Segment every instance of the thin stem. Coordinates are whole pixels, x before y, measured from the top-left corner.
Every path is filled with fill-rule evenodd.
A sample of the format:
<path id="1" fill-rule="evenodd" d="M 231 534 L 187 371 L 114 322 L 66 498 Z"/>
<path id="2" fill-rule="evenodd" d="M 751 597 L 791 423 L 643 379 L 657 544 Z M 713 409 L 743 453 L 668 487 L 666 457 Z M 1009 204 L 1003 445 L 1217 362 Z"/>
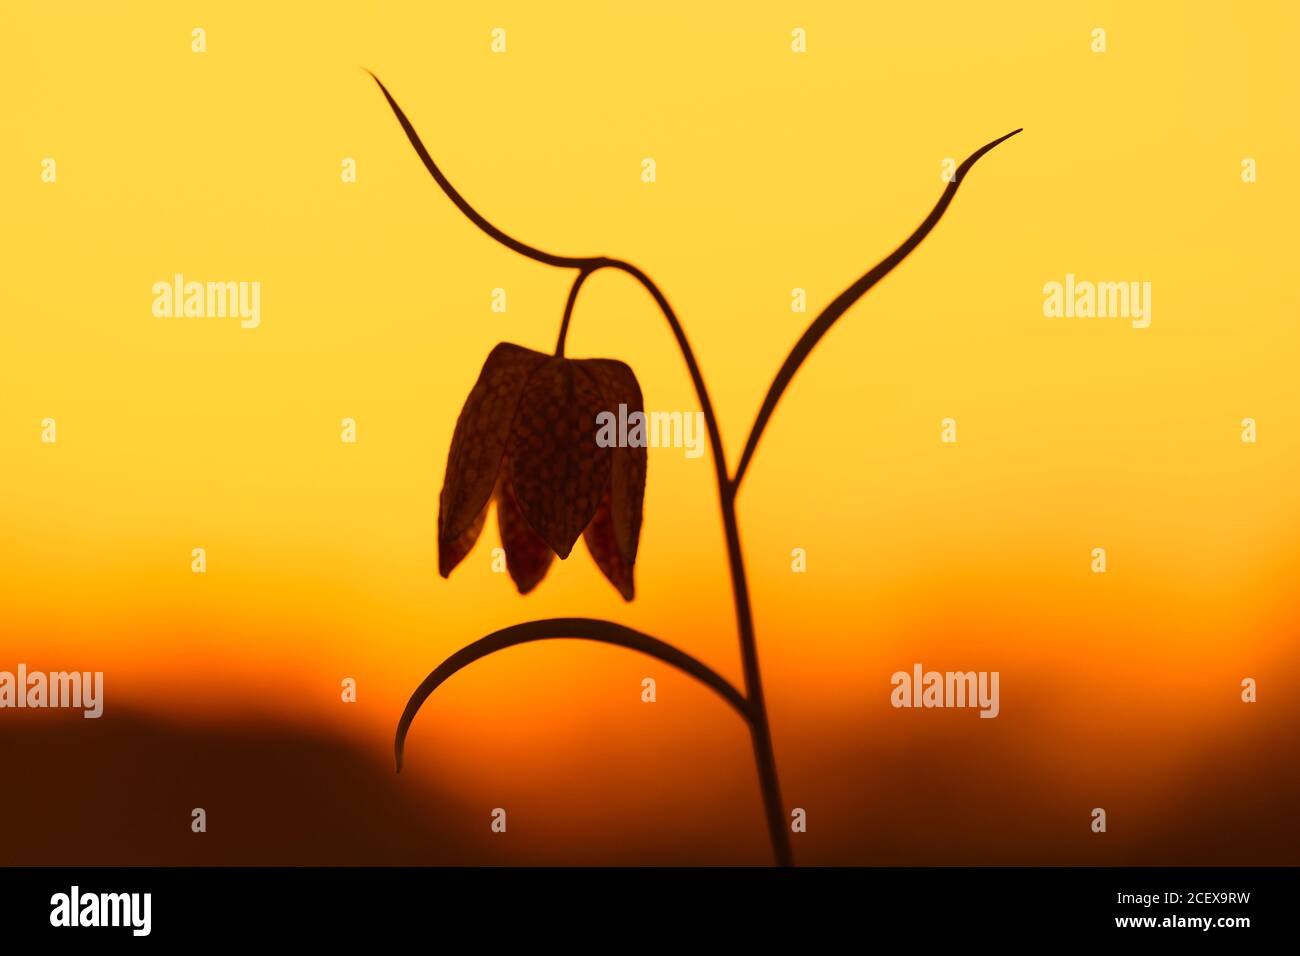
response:
<path id="1" fill-rule="evenodd" d="M 792 866 L 793 858 L 785 818 L 760 670 L 746 575 L 740 542 L 733 487 L 728 480 L 725 453 L 716 416 L 702 375 L 684 331 L 665 295 L 645 273 L 631 264 L 618 260 L 604 260 L 604 266 L 621 270 L 637 279 L 655 300 L 674 334 L 694 385 L 710 439 L 731 578 L 751 734 L 769 834 L 777 866 Z"/>
<path id="2" fill-rule="evenodd" d="M 568 295 L 557 340 L 555 352 L 555 357 L 563 357 L 567 335 L 573 310 L 580 290 L 586 279 L 596 270 L 589 266 L 582 266 L 575 278 Z"/>
<path id="3" fill-rule="evenodd" d="M 732 482 L 737 489 L 744 476 L 764 430 L 779 400 L 801 365 L 833 324 L 861 297 L 905 259 L 937 224 L 950 204 L 966 174 L 980 158 L 999 144 L 1022 131 L 1018 129 L 985 145 L 969 156 L 960 166 L 929 215 L 901 245 L 846 289 L 822 311 L 808 327 L 789 354 L 771 385 L 749 434 Z"/>

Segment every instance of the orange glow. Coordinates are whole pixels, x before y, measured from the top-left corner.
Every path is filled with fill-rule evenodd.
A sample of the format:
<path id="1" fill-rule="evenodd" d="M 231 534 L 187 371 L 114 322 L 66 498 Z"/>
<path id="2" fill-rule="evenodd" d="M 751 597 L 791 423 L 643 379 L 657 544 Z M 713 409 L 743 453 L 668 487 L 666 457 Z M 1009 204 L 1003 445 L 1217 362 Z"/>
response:
<path id="1" fill-rule="evenodd" d="M 109 7 L 66 12 L 24 1 L 0 15 L 6 275 L 0 331 L 0 666 L 105 671 L 103 728 L 72 715 L 0 712 L 0 737 L 21 738 L 55 783 L 42 799 L 74 816 L 105 790 L 141 817 L 142 859 L 218 862 L 769 862 L 751 743 L 736 714 L 686 677 L 622 649 L 565 641 L 509 649 L 452 678 L 416 717 L 401 778 L 391 771 L 392 733 L 410 692 L 451 651 L 501 626 L 549 616 L 607 617 L 679 645 L 740 685 L 734 614 L 710 458 L 652 448 L 634 603 L 622 602 L 580 546 L 526 599 L 491 568 L 496 519 L 448 581 L 437 577 L 437 499 L 457 411 L 495 342 L 551 349 L 572 275 L 522 260 L 476 232 L 431 183 L 362 65 L 382 76 L 457 187 L 492 220 L 547 250 L 621 256 L 646 269 L 673 302 L 702 364 L 733 467 L 770 378 L 815 312 L 906 236 L 939 197 L 941 163 L 1020 125 L 1027 131 L 982 160 L 931 237 L 839 323 L 795 377 L 760 445 L 737 505 L 785 802 L 810 818 L 794 849 L 800 863 L 1296 863 L 1300 513 L 1300 299 L 1291 280 L 1300 132 L 1289 116 L 1298 9 L 1265 4 L 1246 12 L 1104 7 L 1112 50 L 1088 52 L 1089 18 L 1038 3 L 874 9 L 827 3 L 803 12 L 810 53 L 792 58 L 787 5 L 663 5 L 646 14 L 604 3 L 500 5 L 511 51 L 494 58 L 485 15 L 444 5 L 322 4 L 307 18 L 253 6 L 188 13 L 154 2 L 127 24 Z M 700 407 L 654 302 L 626 276 L 599 273 L 584 286 L 567 353 L 628 361 L 652 410 Z M 1153 283 L 1151 328 L 1043 317 L 1042 287 L 1066 274 Z M 891 709 L 889 677 L 913 666 L 1001 672 L 1001 714 Z M 152 316 L 151 284 L 174 275 L 262 282 L 262 325 Z M 148 828 L 195 805 L 188 780 L 226 788 L 246 827 L 227 849 L 195 851 Z M 98 829 L 52 851 L 41 804 L 8 808 L 33 825 L 8 864 L 131 854 Z M 492 841 L 487 813 L 509 808 L 510 841 Z M 319 799 L 323 810 L 299 831 L 286 819 Z M 1087 830 L 1096 806 L 1111 820 L 1102 840 Z M 1259 182 L 1239 180 L 1243 156 L 1259 158 Z M 208 53 L 190 52 L 190 29 L 207 28 Z M 790 311 L 793 288 L 807 289 L 809 313 Z M 357 183 L 340 182 L 342 158 L 357 159 Z M 1242 418 L 1258 421 L 1258 443 L 1240 441 Z M 1258 681 L 1259 703 L 1240 701 L 1244 677 Z M 645 156 L 657 159 L 658 182 L 639 181 Z M 645 676 L 658 679 L 657 703 L 640 701 Z M 58 160 L 57 183 L 40 181 L 45 156 Z M 791 549 L 806 550 L 807 573 L 791 573 Z M 1090 572 L 1095 547 L 1107 549 L 1107 573 Z M 342 419 L 356 419 L 357 443 L 340 441 Z M 57 443 L 39 440 L 44 418 L 57 420 Z M 206 549 L 207 573 L 190 573 L 195 547 Z M 252 789 L 278 795 L 259 812 Z M 948 416 L 960 440 L 938 440 Z"/>

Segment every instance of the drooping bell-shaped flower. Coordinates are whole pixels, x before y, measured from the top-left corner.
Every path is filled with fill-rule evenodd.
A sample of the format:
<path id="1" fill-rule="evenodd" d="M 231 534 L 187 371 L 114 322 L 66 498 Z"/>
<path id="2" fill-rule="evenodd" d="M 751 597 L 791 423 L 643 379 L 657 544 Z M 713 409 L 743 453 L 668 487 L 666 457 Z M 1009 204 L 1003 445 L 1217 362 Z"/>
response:
<path id="1" fill-rule="evenodd" d="M 529 593 L 546 575 L 554 555 L 567 559 L 579 535 L 583 537 L 594 561 L 626 601 L 634 597 L 633 573 L 642 516 L 647 460 L 645 445 L 602 446 L 597 440 L 600 413 L 643 412 L 641 392 L 633 371 L 624 363 L 608 359 L 567 359 L 502 342 L 491 351 L 456 423 L 441 495 L 438 530 L 440 572 L 445 578 L 473 547 L 483 528 L 489 502 L 495 497 L 500 535 L 508 569 L 520 593 Z"/>

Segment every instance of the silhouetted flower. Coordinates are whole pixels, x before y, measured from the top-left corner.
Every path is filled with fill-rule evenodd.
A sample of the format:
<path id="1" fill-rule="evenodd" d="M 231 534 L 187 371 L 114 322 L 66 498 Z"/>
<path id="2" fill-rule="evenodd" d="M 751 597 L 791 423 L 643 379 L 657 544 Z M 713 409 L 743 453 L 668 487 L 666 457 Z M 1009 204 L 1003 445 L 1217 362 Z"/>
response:
<path id="1" fill-rule="evenodd" d="M 495 497 L 501 539 L 509 572 L 520 593 L 528 593 L 544 578 L 554 554 L 565 560 L 581 534 L 595 562 L 626 601 L 634 597 L 633 571 L 639 537 L 646 473 L 645 447 L 602 447 L 596 442 L 597 416 L 603 411 L 643 412 L 641 391 L 630 367 L 611 359 L 571 359 L 556 357 L 504 342 L 491 351 L 456 423 L 441 495 L 438 531 L 440 572 L 445 578 L 473 547 L 483 528 L 489 502 Z"/>

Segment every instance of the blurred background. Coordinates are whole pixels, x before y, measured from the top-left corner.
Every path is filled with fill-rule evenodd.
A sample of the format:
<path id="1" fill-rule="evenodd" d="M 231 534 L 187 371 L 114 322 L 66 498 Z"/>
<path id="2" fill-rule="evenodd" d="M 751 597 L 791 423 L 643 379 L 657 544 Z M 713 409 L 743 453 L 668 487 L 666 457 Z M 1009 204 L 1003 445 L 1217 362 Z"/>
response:
<path id="1" fill-rule="evenodd" d="M 488 219 L 527 242 L 561 254 L 622 256 L 647 270 L 677 308 L 705 373 L 733 467 L 771 376 L 815 312 L 913 230 L 940 194 L 942 165 L 1019 126 L 1027 131 L 981 160 L 930 239 L 835 326 L 786 392 L 747 476 L 738 507 L 785 803 L 808 812 L 795 857 L 803 864 L 1300 864 L 1297 750 L 1300 393 L 1294 249 L 1298 131 L 1293 121 L 1299 9 L 1282 3 L 854 6 L 832 3 L 491 5 L 476 10 L 417 4 L 136 3 L 128 10 L 17 1 L 0 10 L 0 195 L 7 227 L 0 236 L 0 669 L 103 670 L 106 714 L 0 710 L 0 863 L 764 863 L 770 860 L 749 739 L 736 715 L 689 679 L 625 650 L 566 640 L 515 648 L 477 663 L 437 691 L 414 722 L 402 776 L 392 770 L 392 733 L 409 693 L 445 655 L 497 627 L 550 615 L 607 617 L 678 644 L 739 684 L 740 664 L 711 462 L 652 449 L 634 604 L 624 604 L 580 546 L 526 599 L 491 568 L 496 520 L 448 581 L 436 575 L 436 501 L 456 414 L 495 342 L 551 349 L 572 274 L 523 260 L 473 229 L 431 182 L 363 66 L 383 78 L 450 179 Z M 654 303 L 627 277 L 602 272 L 583 287 L 567 351 L 632 363 L 651 410 L 698 409 L 687 373 Z M 918 661 L 930 670 L 999 670 L 1002 712 L 891 709 L 889 675 Z M 1152 324 L 1043 318 L 1042 286 L 1070 272 L 1080 279 L 1152 282 Z M 219 319 L 155 319 L 151 288 L 181 272 L 187 279 L 261 282 L 261 327 Z M 207 809 L 208 833 L 190 833 L 190 808 Z M 1108 833 L 1090 832 L 1092 807 L 1107 809 Z M 489 832 L 494 807 L 508 810 L 507 834 Z M 1090 572 L 1094 547 L 1107 548 L 1108 573 Z M 1258 421 L 1258 443 L 1240 441 L 1242 418 Z M 658 680 L 657 703 L 641 703 L 642 678 Z M 207 549 L 207 574 L 190 572 L 194 547 Z M 790 311 L 793 288 L 807 290 L 808 314 Z M 945 417 L 957 420 L 958 443 L 939 442 Z M 1258 703 L 1240 701 L 1244 677 L 1258 681 Z M 56 419 L 58 443 L 41 443 L 42 419 Z M 356 419 L 357 443 L 340 441 L 341 419 Z M 791 573 L 792 548 L 806 550 L 807 573 Z"/>

